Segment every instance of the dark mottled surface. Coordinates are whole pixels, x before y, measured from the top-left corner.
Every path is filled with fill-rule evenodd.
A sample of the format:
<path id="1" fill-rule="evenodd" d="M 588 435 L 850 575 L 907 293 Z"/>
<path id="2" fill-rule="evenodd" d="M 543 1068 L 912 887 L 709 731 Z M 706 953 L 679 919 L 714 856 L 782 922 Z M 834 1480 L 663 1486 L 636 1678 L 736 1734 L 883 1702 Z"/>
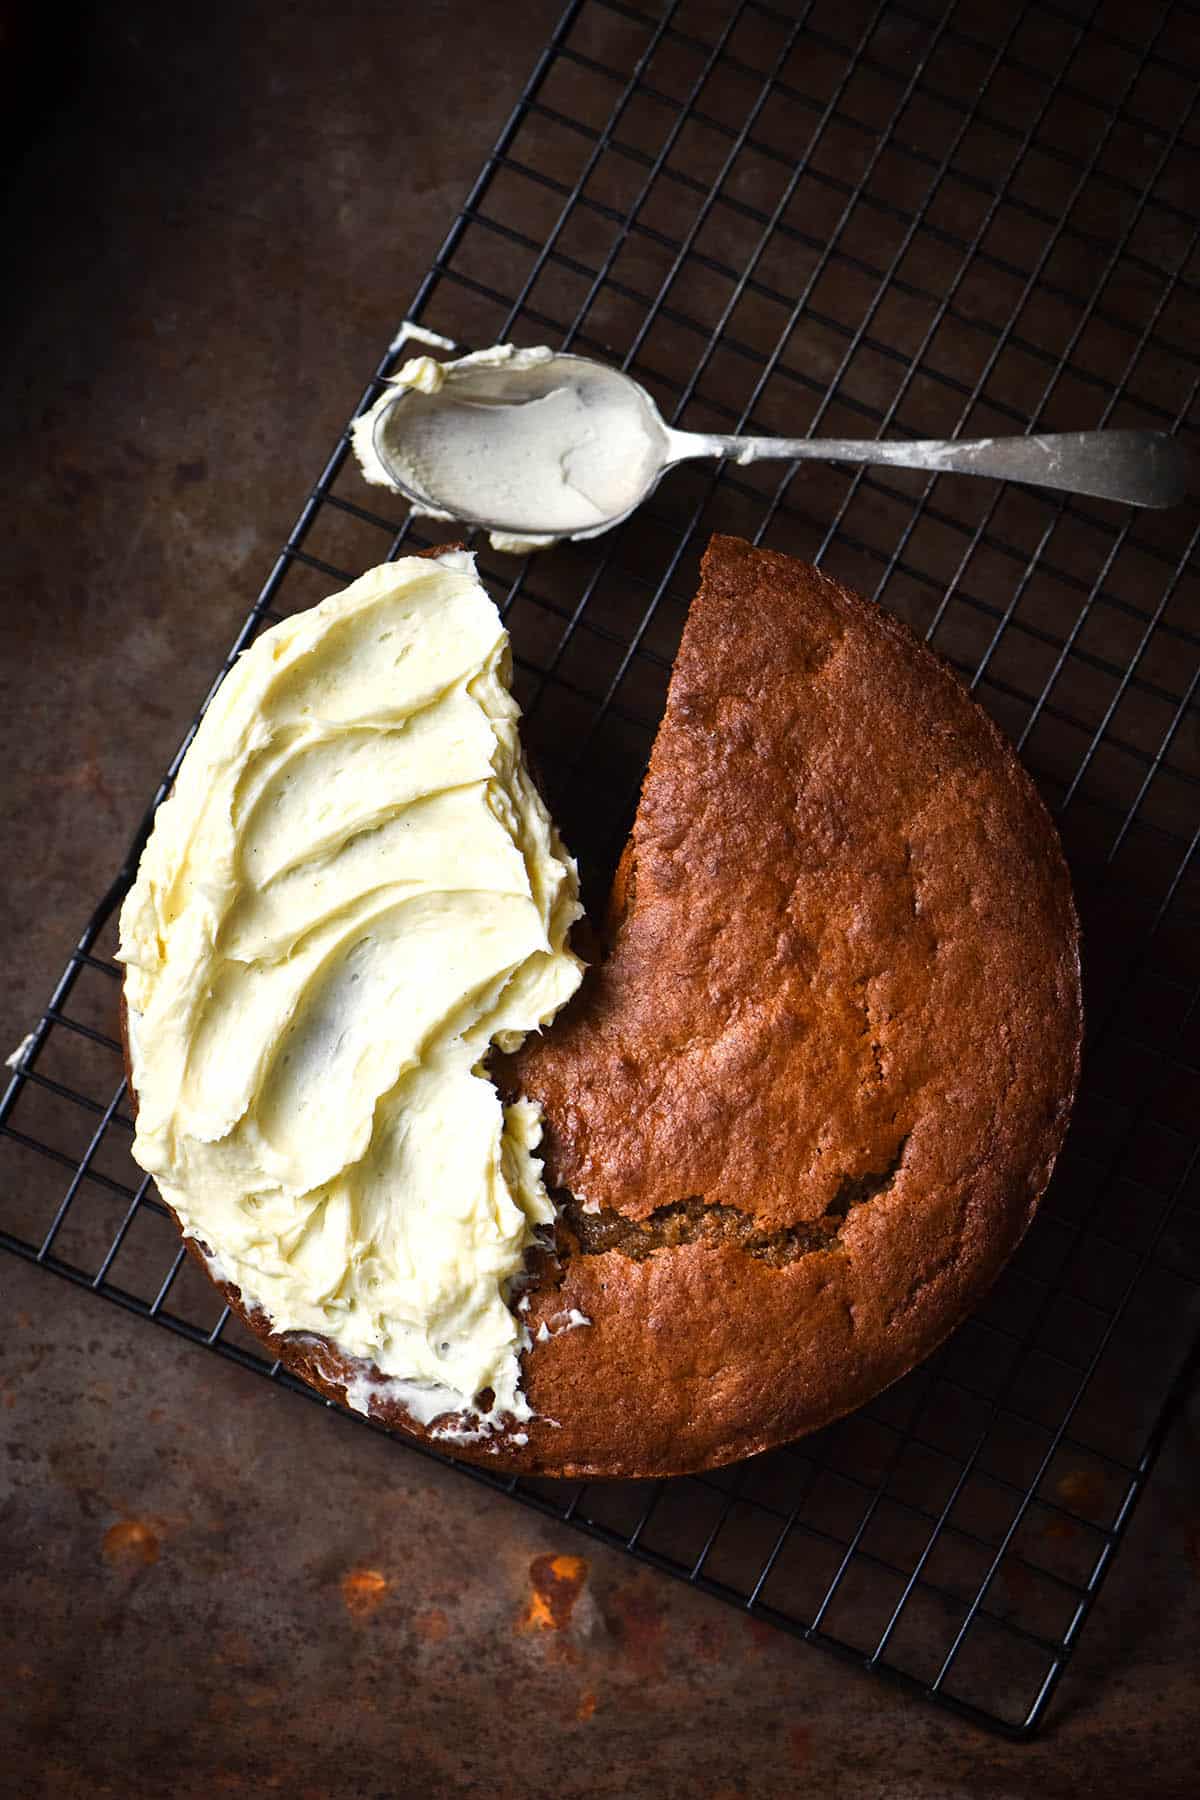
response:
<path id="1" fill-rule="evenodd" d="M 652 1793 L 663 1800 L 812 1793 L 854 1796 L 1076 1796 L 1083 1771 L 1114 1794 L 1191 1792 L 1200 1553 L 1194 1484 L 1185 1473 L 1198 1448 L 1195 1428 L 1177 1433 L 1040 1742 L 1006 1746 L 707 1598 L 478 1489 L 470 1482 L 21 1266 L 2 1269 L 8 1329 L 0 1384 L 3 1608 L 0 1612 L 0 1791 L 13 1794 L 194 1796 L 278 1791 L 296 1797 L 470 1794 L 576 1800 Z"/>
<path id="2" fill-rule="evenodd" d="M 1179 1425 L 1038 1744 L 1008 1747 L 350 1425 L 6 1257 L 0 1276 L 0 1792 L 17 1796 L 285 1794 L 307 1800 L 343 1795 L 772 1796 L 796 1792 L 929 1797 L 1191 1792 L 1200 1579 L 1196 1420 Z M 8 135 L 26 148 L 7 176 L 2 425 L 8 507 L 3 540 L 4 913 L 10 934 L 0 1025 L 6 1048 L 32 1020 L 316 470 L 506 111 L 556 8 L 468 5 L 229 4 L 177 10 L 136 0 L 53 42 L 13 83 Z"/>

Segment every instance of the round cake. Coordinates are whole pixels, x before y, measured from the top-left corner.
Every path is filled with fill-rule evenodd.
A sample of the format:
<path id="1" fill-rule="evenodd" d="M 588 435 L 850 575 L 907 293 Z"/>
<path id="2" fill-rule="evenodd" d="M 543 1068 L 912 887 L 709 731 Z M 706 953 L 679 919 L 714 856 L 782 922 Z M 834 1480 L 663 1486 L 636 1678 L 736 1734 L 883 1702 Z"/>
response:
<path id="1" fill-rule="evenodd" d="M 328 1396 L 437 1447 L 516 1473 L 580 1477 L 668 1475 L 726 1463 L 815 1430 L 871 1398 L 932 1351 L 985 1293 L 1032 1219 L 1065 1133 L 1078 1072 L 1081 1024 L 1077 918 L 1056 830 L 1008 742 L 945 666 L 892 617 L 811 567 L 730 538 L 714 538 L 685 628 L 631 836 L 616 874 L 599 957 L 583 977 L 566 939 L 577 909 L 573 869 L 512 751 L 503 778 L 524 809 L 515 826 L 485 770 L 480 791 L 523 855 L 528 881 L 497 874 L 516 936 L 481 967 L 476 1011 L 446 1016 L 437 1058 L 468 1045 L 449 1113 L 438 1089 L 429 1118 L 479 1117 L 487 1185 L 472 1212 L 445 1169 L 432 1183 L 423 1165 L 386 1187 L 426 1074 L 386 1028 L 315 1002 L 288 1016 L 278 960 L 306 954 L 307 937 L 271 938 L 264 888 L 247 899 L 246 831 L 222 855 L 223 903 L 198 931 L 220 966 L 170 1040 L 181 1072 L 158 1081 L 161 1031 L 147 1030 L 171 942 L 157 878 L 139 876 L 124 937 L 135 1104 L 154 1088 L 157 1138 L 139 1113 L 139 1148 L 207 1272 L 277 1357 Z M 213 1098 L 226 1015 L 262 1017 L 278 1012 L 268 1052 L 254 1052 L 253 1127 L 238 1112 L 245 1084 Z M 244 745 L 313 730 L 311 707 L 284 718 L 245 693 Z M 356 864 L 338 874 L 338 919 L 363 917 L 367 862 L 352 833 Z M 309 1123 L 356 1030 L 362 1041 L 342 1099 Z M 278 1072 L 288 1031 L 317 1040 L 286 1052 L 311 1071 L 311 1093 Z M 368 1119 L 331 1160 L 323 1147 L 347 1107 Z M 491 916 L 455 893 L 454 944 Z M 408 919 L 415 903 L 402 861 L 386 917 Z M 192 878 L 210 895 L 217 876 L 195 831 Z M 212 1156 L 230 1193 L 226 1211 L 210 1206 Z M 454 1282 L 421 1267 L 425 1231 Z M 338 956 L 365 956 L 360 939 L 339 924 Z M 364 1183 L 386 1117 L 389 1149 Z M 408 954 L 407 923 L 379 954 Z M 237 994 L 215 1026 L 213 993 Z M 371 1307 L 382 1282 L 392 1311 Z"/>

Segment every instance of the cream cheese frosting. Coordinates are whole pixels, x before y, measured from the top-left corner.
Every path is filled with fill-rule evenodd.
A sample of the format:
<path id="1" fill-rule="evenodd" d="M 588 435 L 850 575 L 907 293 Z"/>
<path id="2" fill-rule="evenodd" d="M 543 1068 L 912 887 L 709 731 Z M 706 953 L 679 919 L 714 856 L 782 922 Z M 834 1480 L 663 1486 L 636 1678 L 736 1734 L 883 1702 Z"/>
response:
<path id="1" fill-rule="evenodd" d="M 495 549 L 516 553 L 548 546 L 562 537 L 588 537 L 609 528 L 645 495 L 663 461 L 671 436 L 637 384 L 608 367 L 541 347 L 522 349 L 504 343 L 448 362 L 424 354 L 406 361 L 371 408 L 354 422 L 351 440 L 365 479 L 407 494 L 415 513 L 485 524 Z"/>
<path id="2" fill-rule="evenodd" d="M 527 1331 L 508 1302 L 538 1228 L 554 1220 L 537 1153 L 541 1127 L 537 1106 L 522 1098 L 504 1106 L 485 1069 L 490 1045 L 508 1050 L 552 1018 L 582 980 L 566 937 L 580 911 L 576 873 L 522 760 L 507 635 L 465 552 L 378 567 L 318 607 L 269 629 L 238 661 L 209 707 L 156 822 L 120 919 L 137 1127 L 133 1154 L 222 1275 L 282 1331 L 320 1335 L 407 1397 L 414 1418 L 471 1413 L 475 1426 L 531 1416 L 519 1382 Z"/>

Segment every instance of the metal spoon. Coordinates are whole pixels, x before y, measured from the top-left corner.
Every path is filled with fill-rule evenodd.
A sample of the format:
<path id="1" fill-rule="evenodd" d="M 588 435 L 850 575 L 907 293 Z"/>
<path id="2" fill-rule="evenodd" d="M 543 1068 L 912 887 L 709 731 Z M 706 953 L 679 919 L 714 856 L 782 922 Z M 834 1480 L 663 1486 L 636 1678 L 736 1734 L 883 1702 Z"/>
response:
<path id="1" fill-rule="evenodd" d="M 566 353 L 485 365 L 450 365 L 445 383 L 434 393 L 403 388 L 374 408 L 371 443 L 388 481 L 419 507 L 503 534 L 591 537 L 616 525 L 647 499 L 667 469 L 684 460 L 725 456 L 743 464 L 762 459 L 863 463 L 988 476 L 1157 509 L 1181 502 L 1190 488 L 1190 458 L 1169 435 L 1152 430 L 1106 430 L 962 440 L 859 440 L 711 435 L 679 431 L 667 425 L 650 395 L 632 376 L 604 364 Z M 547 440 L 549 413 L 523 415 L 523 408 L 556 396 L 563 402 L 554 430 L 575 430 L 575 437 Z M 553 490 L 524 475 L 526 448 L 531 471 L 554 469 Z M 445 449 L 448 428 L 458 433 L 453 450 Z"/>

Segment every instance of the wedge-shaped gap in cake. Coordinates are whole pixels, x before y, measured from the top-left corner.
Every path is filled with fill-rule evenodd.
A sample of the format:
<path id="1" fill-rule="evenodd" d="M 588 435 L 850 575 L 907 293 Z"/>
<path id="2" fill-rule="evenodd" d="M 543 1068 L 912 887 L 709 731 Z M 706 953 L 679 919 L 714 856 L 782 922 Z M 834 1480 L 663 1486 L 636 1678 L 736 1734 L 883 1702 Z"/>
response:
<path id="1" fill-rule="evenodd" d="M 532 581 L 524 579 L 508 603 L 505 623 L 511 639 L 514 659 L 520 669 L 524 665 L 536 678 L 538 685 L 555 677 L 549 673 L 560 658 L 563 644 L 569 636 L 570 614 L 536 592 Z M 587 697 L 586 683 L 572 682 L 568 671 L 563 679 Z"/>
<path id="2" fill-rule="evenodd" d="M 592 740 L 591 754 L 573 769 L 556 816 L 564 836 L 582 860 L 607 848 L 616 825 L 626 816 L 630 797 L 640 787 L 656 728 L 610 708 Z"/>
<path id="3" fill-rule="evenodd" d="M 585 630 L 585 634 L 618 648 L 623 653 L 635 635 L 640 635 L 649 648 L 670 661 L 678 644 L 678 635 L 665 647 L 649 638 L 649 628 L 657 618 L 656 589 L 665 564 L 659 561 L 656 544 L 646 542 L 644 535 L 622 536 L 611 561 L 597 570 L 578 597 L 579 623 L 572 627 L 569 620 L 560 633 L 558 651 L 569 641 L 571 631 Z M 638 558 L 639 547 L 645 551 L 644 559 Z"/>
<path id="4" fill-rule="evenodd" d="M 617 680 L 626 654 L 625 646 L 613 635 L 594 632 L 586 618 L 569 630 L 558 654 L 553 679 L 570 685 L 599 705 Z M 651 700 L 649 706 L 642 705 L 638 694 L 625 692 L 622 683 L 622 703 L 651 729 L 656 724 L 658 714 Z"/>
<path id="5" fill-rule="evenodd" d="M 574 763 L 564 752 L 564 746 L 575 746 L 595 725 L 598 710 L 595 703 L 551 680 L 544 684 L 535 707 L 531 706 L 527 731 L 523 733 L 525 744 L 538 766 L 543 791 L 568 842 L 575 848 L 576 838 L 569 828 L 567 818 L 559 816 L 574 773 Z"/>

